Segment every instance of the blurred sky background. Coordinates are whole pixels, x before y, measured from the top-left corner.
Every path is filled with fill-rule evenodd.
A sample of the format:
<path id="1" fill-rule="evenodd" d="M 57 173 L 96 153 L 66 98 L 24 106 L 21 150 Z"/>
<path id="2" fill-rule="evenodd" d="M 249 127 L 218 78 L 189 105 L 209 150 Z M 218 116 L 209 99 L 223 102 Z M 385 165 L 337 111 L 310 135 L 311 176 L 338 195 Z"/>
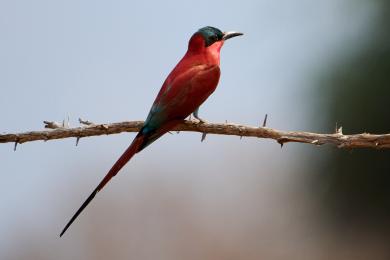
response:
<path id="1" fill-rule="evenodd" d="M 95 199 L 60 240 L 59 234 L 65 224 L 132 140 L 135 134 L 124 134 L 81 139 L 77 148 L 74 139 L 22 144 L 13 152 L 13 144 L 0 144 L 0 259 L 320 259 L 389 259 L 386 215 L 389 211 L 389 152 L 340 151 L 333 147 L 314 147 L 302 144 L 287 144 L 282 148 L 274 141 L 259 139 L 209 135 L 202 144 L 198 132 L 166 135 L 134 158 Z M 144 119 L 164 79 L 186 51 L 188 39 L 199 28 L 209 25 L 225 30 L 242 31 L 245 35 L 227 42 L 221 53 L 222 76 L 218 89 L 200 109 L 200 116 L 212 122 L 232 122 L 258 126 L 268 112 L 268 126 L 279 129 L 333 132 L 336 122 L 344 126 L 344 132 L 389 132 L 388 105 L 389 38 L 388 34 L 389 5 L 386 1 L 340 0 L 318 1 L 136 1 L 0 1 L 0 133 L 43 129 L 42 120 L 61 121 L 69 115 L 71 126 L 77 126 L 78 117 L 99 123 Z"/>

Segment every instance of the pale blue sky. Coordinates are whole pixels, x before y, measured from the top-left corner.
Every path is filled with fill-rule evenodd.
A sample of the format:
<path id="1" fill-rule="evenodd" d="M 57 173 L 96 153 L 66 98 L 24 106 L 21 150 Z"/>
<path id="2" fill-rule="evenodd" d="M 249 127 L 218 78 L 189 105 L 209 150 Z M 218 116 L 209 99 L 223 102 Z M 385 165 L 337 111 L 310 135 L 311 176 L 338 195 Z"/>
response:
<path id="1" fill-rule="evenodd" d="M 322 100 L 308 100 L 306 94 L 310 93 L 320 70 L 346 55 L 364 41 L 362 37 L 375 19 L 375 6 L 366 1 L 198 1 L 190 3 L 183 1 L 2 1 L 0 3 L 0 132 L 36 130 L 41 129 L 43 120 L 61 121 L 69 114 L 72 125 L 77 125 L 78 116 L 96 122 L 109 122 L 144 119 L 164 79 L 186 50 L 188 38 L 200 27 L 211 25 L 221 29 L 242 31 L 245 35 L 226 42 L 221 55 L 222 76 L 218 89 L 200 110 L 200 115 L 207 120 L 219 122 L 228 121 L 258 126 L 265 114 L 269 114 L 269 126 L 289 130 L 309 130 L 316 125 L 310 112 L 313 104 Z M 154 221 L 135 223 L 144 235 L 143 224 L 150 228 L 150 236 L 134 238 L 130 231 L 135 227 L 115 219 L 124 207 L 130 218 L 137 207 L 132 205 L 148 200 L 134 192 L 166 196 L 169 192 L 184 199 L 204 219 L 200 226 L 224 215 L 223 210 L 232 210 L 241 204 L 242 193 L 253 189 L 253 196 L 247 195 L 243 203 L 246 216 L 253 214 L 249 205 L 253 201 L 266 205 L 275 201 L 256 198 L 276 195 L 270 187 L 282 188 L 292 175 L 301 148 L 292 145 L 282 150 L 275 142 L 209 135 L 204 143 L 200 143 L 200 135 L 195 133 L 183 133 L 164 137 L 135 158 L 95 200 L 80 217 L 61 240 L 57 237 L 66 222 L 130 142 L 134 135 L 130 134 L 82 139 L 76 148 L 74 139 L 23 144 L 13 153 L 13 144 L 0 144 L 0 169 L 2 188 L 0 192 L 0 259 L 33 259 L 16 250 L 21 247 L 36 252 L 36 258 L 66 259 L 97 258 L 101 254 L 90 251 L 106 249 L 88 243 L 88 234 L 94 229 L 94 237 L 120 237 L 126 240 L 150 245 L 152 249 L 127 249 L 137 251 L 140 259 L 148 259 L 155 254 L 164 259 L 174 259 L 175 247 L 159 243 L 167 234 L 157 232 L 163 228 Z M 244 232 L 247 219 L 237 223 L 233 232 Z M 127 256 L 107 253 L 106 258 Z M 168 241 L 177 241 L 175 236 L 167 237 Z M 116 251 L 113 245 L 106 252 Z M 120 235 L 122 228 L 128 236 Z M 115 202 L 122 206 L 108 206 Z M 276 208 L 284 207 L 282 202 Z"/>

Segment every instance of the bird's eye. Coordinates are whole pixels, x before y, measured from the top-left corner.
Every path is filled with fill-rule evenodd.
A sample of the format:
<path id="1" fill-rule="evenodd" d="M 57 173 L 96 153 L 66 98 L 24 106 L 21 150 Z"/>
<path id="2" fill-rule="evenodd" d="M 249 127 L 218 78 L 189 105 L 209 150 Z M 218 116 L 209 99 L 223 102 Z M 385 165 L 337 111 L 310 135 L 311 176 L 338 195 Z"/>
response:
<path id="1" fill-rule="evenodd" d="M 209 34 L 205 40 L 206 40 L 206 46 L 209 46 L 213 44 L 219 40 L 218 37 L 219 36 L 215 34 L 211 34 L 210 36 Z"/>

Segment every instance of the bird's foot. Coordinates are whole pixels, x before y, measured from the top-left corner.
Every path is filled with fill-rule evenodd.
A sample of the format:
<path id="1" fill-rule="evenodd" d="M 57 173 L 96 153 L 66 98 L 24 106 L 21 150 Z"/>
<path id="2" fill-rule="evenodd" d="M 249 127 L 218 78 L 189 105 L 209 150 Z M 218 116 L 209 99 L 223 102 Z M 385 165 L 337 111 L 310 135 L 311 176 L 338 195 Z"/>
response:
<path id="1" fill-rule="evenodd" d="M 208 123 L 208 121 L 203 119 L 199 117 L 194 115 L 194 119 L 195 117 L 199 122 L 200 123 L 204 124 L 207 123 Z"/>
<path id="2" fill-rule="evenodd" d="M 197 109 L 193 112 L 194 119 L 195 117 L 198 121 L 199 119 L 199 123 L 204 123 L 202 124 L 209 123 L 207 121 L 199 117 L 198 114 L 199 108 Z"/>
<path id="3" fill-rule="evenodd" d="M 199 120 L 199 123 L 206 124 L 208 123 L 208 121 L 200 118 L 196 118 Z"/>

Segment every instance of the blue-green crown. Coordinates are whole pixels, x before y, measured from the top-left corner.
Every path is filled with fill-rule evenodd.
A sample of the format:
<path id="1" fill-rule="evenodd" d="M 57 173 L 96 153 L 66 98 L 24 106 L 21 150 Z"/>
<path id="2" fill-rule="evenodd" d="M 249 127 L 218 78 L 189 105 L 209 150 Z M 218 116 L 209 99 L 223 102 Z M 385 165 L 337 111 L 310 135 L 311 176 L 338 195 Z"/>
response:
<path id="1" fill-rule="evenodd" d="M 218 41 L 222 40 L 223 36 L 223 32 L 215 27 L 207 26 L 198 30 L 198 34 L 199 32 L 203 37 L 205 41 L 207 47 Z"/>

